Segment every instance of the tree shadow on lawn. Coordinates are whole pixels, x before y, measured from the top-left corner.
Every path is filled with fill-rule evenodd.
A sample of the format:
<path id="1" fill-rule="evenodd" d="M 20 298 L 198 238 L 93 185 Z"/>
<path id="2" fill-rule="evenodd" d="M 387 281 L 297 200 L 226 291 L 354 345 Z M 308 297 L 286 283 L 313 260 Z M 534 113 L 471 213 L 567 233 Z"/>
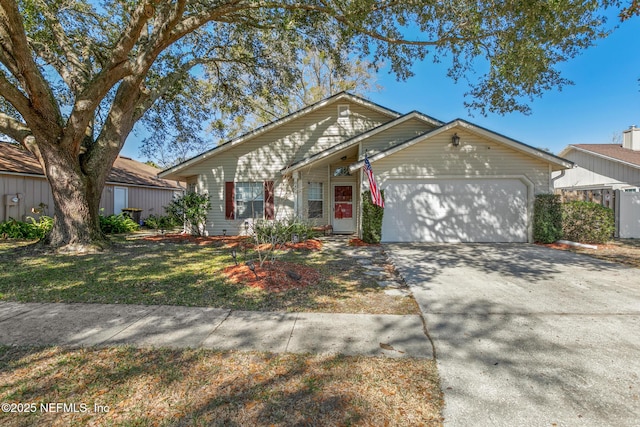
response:
<path id="1" fill-rule="evenodd" d="M 434 367 L 426 361 L 355 357 L 206 351 L 202 350 L 135 349 L 120 347 L 101 349 L 22 348 L 0 347 L 0 377 L 4 381 L 0 392 L 3 402 L 46 402 L 85 403 L 92 409 L 94 404 L 109 408 L 105 413 L 64 413 L 0 414 L 4 426 L 31 425 L 43 422 L 53 425 L 82 424 L 86 423 L 199 425 L 345 425 L 353 423 L 403 425 L 412 420 L 424 425 L 440 425 L 441 396 Z"/>
<path id="2" fill-rule="evenodd" d="M 317 286 L 277 293 L 265 291 L 229 282 L 222 273 L 223 267 L 235 264 L 229 250 L 208 246 L 198 246 L 190 244 L 159 244 L 137 241 L 130 245 L 124 245 L 107 253 L 78 256 L 62 255 L 10 257 L 0 261 L 0 265 L 5 264 L 0 273 L 0 291 L 3 299 L 11 299 L 25 302 L 35 301 L 149 304 L 204 306 L 252 310 L 317 310 L 322 304 L 323 297 L 348 298 L 350 291 L 329 277 L 325 277 Z M 306 262 L 307 254 L 302 252 L 289 255 L 294 261 Z M 239 253 L 239 263 L 254 254 Z M 309 259 L 311 266 L 318 265 L 316 261 Z"/>

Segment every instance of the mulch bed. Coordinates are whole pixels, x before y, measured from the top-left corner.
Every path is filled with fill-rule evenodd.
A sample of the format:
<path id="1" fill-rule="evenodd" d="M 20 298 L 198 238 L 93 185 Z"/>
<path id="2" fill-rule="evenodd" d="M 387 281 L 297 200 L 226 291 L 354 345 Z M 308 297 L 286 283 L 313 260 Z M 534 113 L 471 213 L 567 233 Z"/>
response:
<path id="1" fill-rule="evenodd" d="M 312 267 L 281 261 L 265 262 L 262 268 L 255 262 L 255 273 L 245 264 L 234 265 L 225 268 L 223 272 L 229 279 L 233 283 L 251 287 L 272 292 L 281 292 L 293 289 L 298 289 L 316 285 L 321 279 L 320 273 Z"/>
<path id="2" fill-rule="evenodd" d="M 376 244 L 372 243 L 368 243 L 358 238 L 353 238 L 349 240 L 348 245 L 351 246 L 380 246 L 380 244 L 378 243 Z"/>

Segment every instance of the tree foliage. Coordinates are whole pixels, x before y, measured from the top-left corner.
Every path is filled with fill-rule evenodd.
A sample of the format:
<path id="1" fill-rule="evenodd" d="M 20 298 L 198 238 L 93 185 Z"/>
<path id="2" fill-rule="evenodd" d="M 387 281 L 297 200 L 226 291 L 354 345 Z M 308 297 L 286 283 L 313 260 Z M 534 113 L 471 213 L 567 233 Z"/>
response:
<path id="1" fill-rule="evenodd" d="M 286 97 L 288 88 L 301 78 L 297 65 L 308 52 L 322 52 L 339 65 L 342 52 L 352 52 L 376 66 L 384 63 L 402 80 L 412 75 L 411 63 L 430 57 L 437 61 L 450 54 L 449 77 L 470 79 L 469 106 L 484 112 L 528 111 L 527 102 L 544 91 L 570 84 L 557 70 L 557 65 L 573 57 L 607 33 L 601 8 L 618 2 L 601 1 L 411 2 L 368 0 L 349 1 L 185 0 L 0 0 L 0 134 L 21 143 L 37 157 L 51 186 L 55 204 L 54 227 L 45 240 L 50 246 L 81 250 L 85 246 L 106 241 L 99 227 L 99 200 L 110 169 L 136 123 L 182 141 L 199 136 L 197 130 L 208 121 L 213 108 L 219 117 L 232 118 L 255 113 L 251 99 L 261 99 L 266 104 Z"/>

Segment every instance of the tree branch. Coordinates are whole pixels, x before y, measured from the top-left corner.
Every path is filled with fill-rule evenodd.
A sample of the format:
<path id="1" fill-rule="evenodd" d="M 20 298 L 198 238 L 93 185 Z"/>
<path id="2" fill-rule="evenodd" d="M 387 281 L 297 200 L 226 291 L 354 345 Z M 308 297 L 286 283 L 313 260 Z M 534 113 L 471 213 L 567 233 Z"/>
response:
<path id="1" fill-rule="evenodd" d="M 62 123 L 62 116 L 55 101 L 54 95 L 31 55 L 21 15 L 15 0 L 0 0 L 0 11 L 4 18 L 9 38 L 4 42 L 9 44 L 10 49 L 6 49 L 15 63 L 19 72 L 15 77 L 20 81 L 30 100 L 31 106 L 43 120 L 47 122 L 48 127 L 60 128 Z M 26 116 L 25 121 L 30 119 Z"/>
<path id="2" fill-rule="evenodd" d="M 32 132 L 27 125 L 12 117 L 3 113 L 0 113 L 0 133 L 5 135 L 22 144 L 24 143 L 25 139 L 32 136 Z"/>

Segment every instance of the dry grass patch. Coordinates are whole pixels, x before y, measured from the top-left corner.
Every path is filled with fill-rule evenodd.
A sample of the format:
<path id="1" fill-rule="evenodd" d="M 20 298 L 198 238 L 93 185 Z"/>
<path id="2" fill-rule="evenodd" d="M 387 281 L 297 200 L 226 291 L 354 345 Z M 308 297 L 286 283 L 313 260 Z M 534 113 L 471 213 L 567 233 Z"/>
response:
<path id="1" fill-rule="evenodd" d="M 184 350 L 115 348 L 74 350 L 57 348 L 36 349 L 0 347 L 0 401 L 39 404 L 49 402 L 83 405 L 90 409 L 85 413 L 44 413 L 39 410 L 29 414 L 0 413 L 0 424 L 7 427 L 39 425 L 63 426 L 74 425 L 191 425 L 214 426 L 242 425 L 269 426 L 310 425 L 321 426 L 360 425 L 402 426 L 442 425 L 441 410 L 443 402 L 434 360 L 333 356 L 325 356 Z M 93 413 L 94 404 L 109 410 L 102 413 Z"/>
<path id="2" fill-rule="evenodd" d="M 623 264 L 638 268 L 640 268 L 640 239 L 619 239 L 605 244 L 597 244 L 598 249 L 593 249 L 577 247 L 564 244 L 556 244 L 544 245 L 555 249 L 568 250 L 576 253 L 585 254 L 601 260 Z"/>

